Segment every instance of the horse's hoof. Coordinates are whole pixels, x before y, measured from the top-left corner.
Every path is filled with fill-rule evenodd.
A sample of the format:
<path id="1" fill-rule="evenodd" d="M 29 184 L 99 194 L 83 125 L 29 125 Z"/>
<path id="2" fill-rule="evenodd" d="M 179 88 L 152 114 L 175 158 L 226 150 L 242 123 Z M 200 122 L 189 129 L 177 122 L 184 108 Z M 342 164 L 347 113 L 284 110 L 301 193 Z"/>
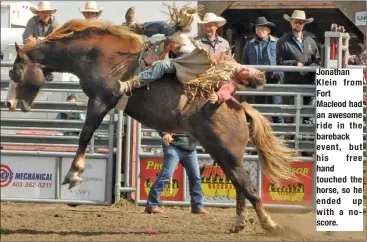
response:
<path id="1" fill-rule="evenodd" d="M 69 184 L 69 179 L 65 177 L 63 182 L 60 184 L 64 185 Z"/>
<path id="2" fill-rule="evenodd" d="M 69 180 L 69 186 L 68 188 L 69 190 L 74 187 L 82 183 L 83 179 L 82 177 L 77 176 L 72 178 Z"/>
<path id="3" fill-rule="evenodd" d="M 236 225 L 234 226 L 230 229 L 231 234 L 232 233 L 237 233 L 243 230 L 244 230 L 245 226 L 246 225 Z"/>

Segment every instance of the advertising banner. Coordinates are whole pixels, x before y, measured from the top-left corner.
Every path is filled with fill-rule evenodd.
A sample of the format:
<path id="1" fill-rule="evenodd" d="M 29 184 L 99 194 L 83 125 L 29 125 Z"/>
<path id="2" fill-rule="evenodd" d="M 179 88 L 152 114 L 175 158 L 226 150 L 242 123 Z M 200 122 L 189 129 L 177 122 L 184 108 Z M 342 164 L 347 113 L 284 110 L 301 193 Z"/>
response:
<path id="1" fill-rule="evenodd" d="M 0 178 L 1 198 L 21 198 L 44 199 L 55 199 L 55 181 L 56 159 L 54 157 L 8 156 L 2 155 L 0 165 Z"/>
<path id="2" fill-rule="evenodd" d="M 284 182 L 281 187 L 276 187 L 272 184 L 270 182 L 263 173 L 262 180 L 262 199 L 264 204 L 273 204 L 296 205 L 312 205 L 313 193 L 312 188 L 313 190 L 312 162 L 292 162 L 291 165 L 293 173 L 294 171 L 301 182 L 287 181 Z"/>
<path id="3" fill-rule="evenodd" d="M 98 201 L 105 201 L 106 171 L 106 164 L 107 160 L 103 159 L 91 159 L 89 158 L 85 160 L 85 169 L 81 176 L 83 178 L 83 182 L 79 185 L 69 190 L 67 185 L 61 185 L 61 199 L 79 200 Z M 71 158 L 62 158 L 62 164 L 61 179 L 63 180 L 69 169 L 73 159 Z"/>
<path id="4" fill-rule="evenodd" d="M 140 200 L 147 200 L 151 186 L 154 184 L 155 180 L 162 168 L 162 158 L 140 158 Z M 172 194 L 170 191 L 170 187 L 169 182 L 165 187 L 163 192 L 161 195 L 161 201 L 183 201 L 183 168 L 181 164 L 179 164 L 176 169 L 172 178 Z"/>
<path id="5" fill-rule="evenodd" d="M 232 183 L 225 175 L 223 171 L 219 165 L 215 165 L 212 159 L 208 158 L 200 158 L 199 161 L 200 170 L 203 195 L 203 201 L 206 202 L 231 203 L 236 203 L 236 192 L 235 188 Z M 256 161 L 245 161 L 245 167 L 249 173 L 252 181 L 253 181 L 255 186 L 257 186 L 257 172 L 258 166 Z M 186 201 L 190 201 L 189 184 L 189 179 L 187 179 L 187 192 Z"/>

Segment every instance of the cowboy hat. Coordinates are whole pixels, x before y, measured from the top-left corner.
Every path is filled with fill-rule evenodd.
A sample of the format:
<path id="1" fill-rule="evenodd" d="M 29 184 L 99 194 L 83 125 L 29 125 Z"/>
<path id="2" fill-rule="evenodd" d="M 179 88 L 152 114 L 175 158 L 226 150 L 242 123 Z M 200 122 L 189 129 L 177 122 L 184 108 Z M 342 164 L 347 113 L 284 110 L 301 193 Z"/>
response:
<path id="1" fill-rule="evenodd" d="M 102 14 L 103 8 L 99 8 L 98 10 L 96 2 L 92 1 L 87 1 L 85 4 L 84 8 L 79 8 L 79 9 L 81 13 L 86 12 L 93 12 L 98 13 L 97 16 L 98 17 Z"/>
<path id="2" fill-rule="evenodd" d="M 254 28 L 258 26 L 263 26 L 267 27 L 271 29 L 275 29 L 276 27 L 277 26 L 273 23 L 268 21 L 265 17 L 261 16 L 256 19 L 255 23 L 251 23 L 250 25 L 253 29 Z"/>
<path id="3" fill-rule="evenodd" d="M 311 23 L 314 21 L 314 18 L 310 18 L 306 19 L 306 15 L 304 11 L 300 10 L 294 10 L 292 14 L 292 16 L 290 16 L 286 14 L 283 15 L 284 19 L 290 22 L 292 19 L 301 20 L 305 21 L 306 24 Z"/>
<path id="4" fill-rule="evenodd" d="M 212 22 L 216 22 L 218 25 L 218 27 L 220 27 L 226 24 L 226 20 L 223 18 L 218 16 L 213 13 L 206 13 L 204 16 L 203 20 L 198 20 L 199 25 L 200 24 L 204 24 Z"/>
<path id="5" fill-rule="evenodd" d="M 38 14 L 38 12 L 49 11 L 51 11 L 53 15 L 57 10 L 56 8 L 51 8 L 50 3 L 49 1 L 40 1 L 38 5 L 38 9 L 34 8 L 35 7 L 30 7 L 30 11 L 34 14 Z"/>

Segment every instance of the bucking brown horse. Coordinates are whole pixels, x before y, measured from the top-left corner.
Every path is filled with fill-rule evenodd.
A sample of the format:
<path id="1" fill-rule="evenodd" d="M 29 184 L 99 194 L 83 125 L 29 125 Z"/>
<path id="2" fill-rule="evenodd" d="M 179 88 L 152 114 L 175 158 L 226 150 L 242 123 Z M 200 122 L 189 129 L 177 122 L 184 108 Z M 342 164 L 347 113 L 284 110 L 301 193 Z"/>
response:
<path id="1" fill-rule="evenodd" d="M 152 129 L 176 133 L 186 133 L 196 138 L 213 159 L 217 162 L 234 185 L 236 190 L 236 219 L 232 231 L 237 232 L 245 227 L 246 199 L 250 201 L 257 214 L 263 229 L 270 231 L 279 231 L 282 227 L 274 222 L 264 209 L 262 201 L 243 164 L 244 151 L 250 136 L 252 141 L 257 148 L 263 171 L 271 181 L 278 183 L 293 176 L 288 164 L 292 159 L 292 152 L 272 134 L 272 130 L 267 120 L 256 110 L 247 103 L 240 104 L 234 98 L 219 104 L 212 104 L 201 98 L 196 98 L 192 105 L 187 105 L 188 98 L 184 93 L 183 87 L 175 75 L 167 74 L 162 78 L 152 83 L 149 89 L 143 87 L 133 90 L 126 107 L 125 113 Z M 83 180 L 80 176 L 85 167 L 85 154 L 87 146 L 93 134 L 109 111 L 114 108 L 122 96 L 119 80 L 127 80 L 135 74 L 139 65 L 139 57 L 144 45 L 142 37 L 125 27 L 116 26 L 100 20 L 71 20 L 47 37 L 44 41 L 34 44 L 27 44 L 21 50 L 16 43 L 17 57 L 9 74 L 12 80 L 9 86 L 7 105 L 11 111 L 15 111 L 18 101 L 22 111 L 27 112 L 31 110 L 31 106 L 36 96 L 45 83 L 45 75 L 52 72 L 65 72 L 72 73 L 79 77 L 82 90 L 89 98 L 87 110 L 87 116 L 79 140 L 79 146 L 69 171 L 64 180 L 63 184 L 70 184 L 69 189 L 79 184 Z M 250 129 L 246 122 L 250 121 Z"/>

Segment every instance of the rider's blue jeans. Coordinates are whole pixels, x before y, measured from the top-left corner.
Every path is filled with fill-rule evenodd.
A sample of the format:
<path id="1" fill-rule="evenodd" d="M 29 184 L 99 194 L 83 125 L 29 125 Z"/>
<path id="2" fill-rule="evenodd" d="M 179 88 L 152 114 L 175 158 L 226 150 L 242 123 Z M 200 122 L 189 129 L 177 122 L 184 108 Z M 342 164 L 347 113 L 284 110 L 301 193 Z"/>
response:
<path id="1" fill-rule="evenodd" d="M 179 30 L 179 27 L 174 25 L 169 25 L 167 24 L 163 21 L 154 21 L 150 22 L 145 22 L 144 25 L 145 29 L 143 34 L 149 37 L 150 37 L 156 34 L 163 34 L 166 36 L 170 36 L 172 35 Z"/>
<path id="2" fill-rule="evenodd" d="M 158 61 L 151 67 L 148 69 L 139 73 L 139 76 L 142 81 L 142 85 L 145 85 L 150 83 L 157 79 L 161 78 L 164 74 L 165 73 L 175 73 L 176 71 L 175 67 L 170 59 L 163 59 L 165 60 Z"/>
<path id="3" fill-rule="evenodd" d="M 184 167 L 188 176 L 189 182 L 189 190 L 191 198 L 191 206 L 193 211 L 196 211 L 204 206 L 202 202 L 202 193 L 200 171 L 197 158 L 197 151 L 186 151 L 178 148 L 172 145 L 168 145 L 170 146 L 164 148 L 163 167 L 156 179 L 150 190 L 146 206 L 149 207 L 157 207 L 159 204 L 161 194 L 164 188 L 170 179 L 173 175 L 176 168 L 180 160 Z"/>

